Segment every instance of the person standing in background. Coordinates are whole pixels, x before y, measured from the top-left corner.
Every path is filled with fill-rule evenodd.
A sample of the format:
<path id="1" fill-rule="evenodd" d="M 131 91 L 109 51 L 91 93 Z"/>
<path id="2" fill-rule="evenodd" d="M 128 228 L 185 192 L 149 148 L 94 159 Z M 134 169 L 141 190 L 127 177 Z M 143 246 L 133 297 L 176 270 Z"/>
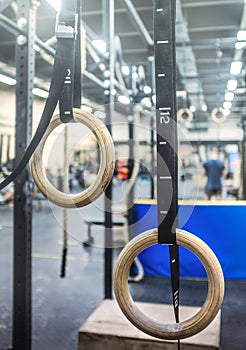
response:
<path id="1" fill-rule="evenodd" d="M 222 187 L 222 178 L 225 177 L 225 167 L 224 162 L 218 159 L 218 150 L 215 148 L 213 148 L 210 154 L 210 156 L 208 160 L 203 164 L 203 170 L 202 174 L 207 177 L 207 182 L 205 188 L 205 198 L 206 200 L 210 200 L 213 195 L 217 200 L 221 199 Z"/>

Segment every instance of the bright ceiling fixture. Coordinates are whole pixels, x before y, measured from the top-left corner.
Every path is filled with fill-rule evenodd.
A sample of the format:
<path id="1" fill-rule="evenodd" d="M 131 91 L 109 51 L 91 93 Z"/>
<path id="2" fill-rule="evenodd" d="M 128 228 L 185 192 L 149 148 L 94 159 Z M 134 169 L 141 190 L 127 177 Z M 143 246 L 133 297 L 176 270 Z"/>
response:
<path id="1" fill-rule="evenodd" d="M 144 93 L 146 94 L 150 94 L 152 91 L 151 87 L 146 85 L 145 87 L 144 85 Z"/>
<path id="2" fill-rule="evenodd" d="M 61 8 L 61 0 L 45 0 L 58 12 L 59 12 Z"/>
<path id="3" fill-rule="evenodd" d="M 133 72 L 132 74 L 132 78 L 135 80 L 139 79 L 138 78 L 138 73 L 137 72 Z"/>
<path id="4" fill-rule="evenodd" d="M 1 82 L 8 85 L 12 86 L 16 84 L 16 80 L 7 76 L 0 74 L 0 82 Z"/>
<path id="5" fill-rule="evenodd" d="M 155 106 L 156 104 L 156 97 L 155 93 L 152 97 L 152 101 Z"/>
<path id="6" fill-rule="evenodd" d="M 92 41 L 93 46 L 97 49 L 102 53 L 106 53 L 106 49 L 107 49 L 105 41 L 104 41 L 100 39 L 96 39 Z"/>
<path id="7" fill-rule="evenodd" d="M 87 112 L 92 113 L 93 112 L 93 108 L 87 105 L 82 104 L 81 107 L 81 109 Z"/>
<path id="8" fill-rule="evenodd" d="M 234 97 L 234 93 L 232 92 L 226 92 L 225 95 L 225 100 L 228 101 L 233 101 Z"/>
<path id="9" fill-rule="evenodd" d="M 231 91 L 232 91 L 236 90 L 237 86 L 238 83 L 236 79 L 232 79 L 228 81 L 227 85 L 227 89 Z"/>
<path id="10" fill-rule="evenodd" d="M 127 76 L 128 75 L 130 74 L 130 70 L 129 66 L 125 65 L 124 66 L 123 65 L 121 69 L 123 74 Z"/>
<path id="11" fill-rule="evenodd" d="M 232 103 L 227 101 L 225 103 L 224 101 L 223 108 L 226 110 L 230 110 L 232 106 Z"/>
<path id="12" fill-rule="evenodd" d="M 230 72 L 232 75 L 236 75 L 240 74 L 242 67 L 242 62 L 240 61 L 236 61 L 232 62 L 230 70 Z"/>
<path id="13" fill-rule="evenodd" d="M 95 111 L 94 113 L 95 117 L 102 119 L 105 119 L 106 117 L 106 113 L 102 111 Z"/>
<path id="14" fill-rule="evenodd" d="M 145 107 L 146 108 L 151 108 L 152 104 L 150 99 L 147 97 L 146 97 L 141 100 L 141 105 Z"/>
<path id="15" fill-rule="evenodd" d="M 48 97 L 49 93 L 46 91 L 42 89 L 38 88 L 33 88 L 32 92 L 34 93 L 32 94 L 45 99 Z"/>
<path id="16" fill-rule="evenodd" d="M 237 40 L 242 41 L 246 40 L 246 30 L 240 30 L 237 35 Z"/>
<path id="17" fill-rule="evenodd" d="M 121 95 L 119 96 L 118 97 L 118 101 L 123 104 L 127 105 L 130 104 L 130 100 L 127 96 Z"/>
<path id="18" fill-rule="evenodd" d="M 187 92 L 184 90 L 180 90 L 179 92 L 179 89 L 176 93 L 178 94 L 176 94 L 178 98 L 179 97 L 186 98 L 187 96 Z"/>
<path id="19" fill-rule="evenodd" d="M 189 109 L 193 112 L 197 111 L 196 110 L 196 107 L 192 105 L 191 105 Z"/>
<path id="20" fill-rule="evenodd" d="M 202 107 L 202 111 L 206 112 L 208 108 L 206 104 L 203 104 Z"/>
<path id="21" fill-rule="evenodd" d="M 237 50 L 244 49 L 246 46 L 246 41 L 239 41 L 235 43 L 235 47 Z"/>
<path id="22" fill-rule="evenodd" d="M 35 44 L 34 43 L 33 48 L 35 51 L 40 52 L 41 50 L 39 46 Z"/>
<path id="23" fill-rule="evenodd" d="M 229 116 L 231 112 L 230 109 L 224 109 L 224 114 L 227 116 Z"/>

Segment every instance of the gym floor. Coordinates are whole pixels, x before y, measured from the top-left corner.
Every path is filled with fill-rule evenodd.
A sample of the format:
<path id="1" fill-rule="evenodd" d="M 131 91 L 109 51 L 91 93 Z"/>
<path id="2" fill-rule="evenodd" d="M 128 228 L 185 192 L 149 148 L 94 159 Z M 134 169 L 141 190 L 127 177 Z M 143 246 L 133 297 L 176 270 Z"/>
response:
<path id="1" fill-rule="evenodd" d="M 32 350 L 77 350 L 78 329 L 95 308 L 102 302 L 104 295 L 104 270 L 103 228 L 97 227 L 91 229 L 95 238 L 94 246 L 84 247 L 82 243 L 87 237 L 87 229 L 82 217 L 93 216 L 102 216 L 102 198 L 94 204 L 87 207 L 82 210 L 69 212 L 69 245 L 66 278 L 61 279 L 60 274 L 62 243 L 63 236 L 62 229 L 62 209 L 56 208 L 49 204 L 46 200 L 41 203 L 41 209 L 38 203 L 34 203 L 33 218 L 33 341 Z M 0 207 L 0 350 L 6 350 L 11 348 L 12 316 L 12 247 L 13 242 L 12 227 L 13 207 Z M 222 307 L 222 321 L 221 344 L 222 350 L 244 350 L 246 346 L 246 305 L 245 301 L 246 293 L 246 281 L 227 281 L 224 301 Z M 139 283 L 131 284 L 131 289 L 134 300 L 158 303 L 170 303 L 170 284 L 168 278 L 154 277 L 146 277 Z M 181 305 L 199 306 L 203 303 L 207 289 L 207 283 L 204 281 L 181 279 Z M 116 247 L 114 251 L 114 260 L 118 254 L 120 247 Z"/>

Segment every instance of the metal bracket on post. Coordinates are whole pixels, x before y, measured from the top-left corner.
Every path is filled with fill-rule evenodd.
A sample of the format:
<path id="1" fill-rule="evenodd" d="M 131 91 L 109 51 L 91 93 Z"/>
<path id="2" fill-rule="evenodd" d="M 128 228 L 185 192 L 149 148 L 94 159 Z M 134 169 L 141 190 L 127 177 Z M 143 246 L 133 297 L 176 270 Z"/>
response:
<path id="1" fill-rule="evenodd" d="M 113 113 L 114 103 L 114 97 L 111 92 L 114 87 L 114 66 L 115 62 L 114 57 L 114 38 L 115 34 L 114 7 L 115 7 L 114 0 L 103 0 L 104 26 L 104 31 L 105 39 L 109 53 L 109 57 L 106 70 L 104 74 L 106 88 L 104 92 L 105 94 L 106 126 L 111 134 L 111 118 Z M 113 267 L 112 256 L 112 181 L 107 188 L 105 192 L 105 243 L 104 266 L 104 287 L 105 299 L 112 299 L 112 271 Z"/>
<path id="2" fill-rule="evenodd" d="M 31 192 L 29 184 L 29 175 L 28 170 L 24 169 L 15 180 L 14 219 L 14 266 L 13 289 L 13 347 L 15 350 L 22 349 L 31 350 L 32 320 L 31 312 L 32 306 L 31 286 L 32 282 L 31 274 L 32 230 L 32 207 Z M 34 73 L 34 67 L 35 57 L 33 47 L 35 35 L 36 21 L 36 6 L 32 6 L 32 2 L 24 0 L 17 0 L 18 11 L 17 14 L 17 23 L 21 28 L 26 30 L 27 36 L 17 35 L 16 52 L 16 143 L 15 159 L 16 165 L 21 158 L 31 138 L 32 130 L 32 113 L 33 97 L 32 93 Z"/>

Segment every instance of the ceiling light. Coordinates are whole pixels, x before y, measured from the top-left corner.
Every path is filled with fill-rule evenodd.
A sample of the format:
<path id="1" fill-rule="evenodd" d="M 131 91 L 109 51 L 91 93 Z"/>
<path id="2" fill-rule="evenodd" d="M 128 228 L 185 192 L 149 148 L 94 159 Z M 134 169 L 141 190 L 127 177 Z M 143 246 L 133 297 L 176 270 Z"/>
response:
<path id="1" fill-rule="evenodd" d="M 146 108 L 151 108 L 152 104 L 150 99 L 147 97 L 143 98 L 141 101 L 141 105 Z"/>
<path id="2" fill-rule="evenodd" d="M 95 111 L 94 114 L 94 116 L 101 119 L 105 119 L 106 117 L 106 113 L 102 111 Z"/>
<path id="3" fill-rule="evenodd" d="M 138 78 L 138 73 L 137 72 L 133 72 L 132 74 L 132 78 L 135 80 L 139 79 Z"/>
<path id="4" fill-rule="evenodd" d="M 240 61 L 236 61 L 232 62 L 230 70 L 230 72 L 232 75 L 236 75 L 240 74 L 242 67 L 242 62 Z"/>
<path id="5" fill-rule="evenodd" d="M 225 95 L 225 101 L 233 101 L 234 97 L 234 93 L 232 92 L 226 92 Z"/>
<path id="6" fill-rule="evenodd" d="M 246 40 L 246 30 L 240 30 L 237 35 L 237 40 L 242 41 Z"/>
<path id="7" fill-rule="evenodd" d="M 116 89 L 111 89 L 111 95 L 115 96 L 117 92 Z"/>
<path id="8" fill-rule="evenodd" d="M 206 104 L 203 104 L 202 107 L 202 111 L 206 112 L 207 110 L 208 109 Z"/>
<path id="9" fill-rule="evenodd" d="M 33 88 L 32 93 L 33 91 L 33 94 L 39 97 L 47 99 L 46 98 L 48 97 L 49 93 L 46 91 L 42 89 L 38 88 Z"/>
<path id="10" fill-rule="evenodd" d="M 118 97 L 118 101 L 123 104 L 127 105 L 130 104 L 130 100 L 127 96 L 121 95 L 119 96 Z"/>
<path id="11" fill-rule="evenodd" d="M 196 107 L 192 105 L 191 105 L 189 109 L 192 111 L 190 112 L 195 112 L 196 111 Z"/>
<path id="12" fill-rule="evenodd" d="M 232 91 L 236 90 L 238 82 L 236 81 L 238 80 L 232 79 L 234 80 L 229 80 L 227 84 L 227 89 L 231 91 Z"/>
<path id="13" fill-rule="evenodd" d="M 186 98 L 187 94 L 187 92 L 185 91 L 180 90 L 182 91 L 177 91 L 177 97 L 179 97 Z"/>
<path id="14" fill-rule="evenodd" d="M 58 12 L 59 12 L 61 8 L 61 0 L 45 0 Z"/>
<path id="15" fill-rule="evenodd" d="M 149 86 L 144 86 L 144 93 L 146 94 L 150 94 L 152 91 L 151 87 Z"/>
<path id="16" fill-rule="evenodd" d="M 231 109 L 232 105 L 232 103 L 227 101 L 225 103 L 224 101 L 223 107 L 224 109 L 229 110 Z"/>
<path id="17" fill-rule="evenodd" d="M 155 93 L 152 97 L 152 101 L 155 106 L 156 104 L 156 97 Z"/>
<path id="18" fill-rule="evenodd" d="M 237 88 L 236 93 L 238 94 L 242 94 L 246 93 L 246 88 Z"/>
<path id="19" fill-rule="evenodd" d="M 224 109 L 224 112 L 225 116 L 229 116 L 231 112 L 230 109 Z"/>
<path id="20" fill-rule="evenodd" d="M 93 46 L 97 49 L 98 49 L 99 52 L 104 53 L 105 53 L 107 48 L 106 45 L 105 41 L 104 41 L 100 39 L 96 39 L 92 41 Z"/>
<path id="21" fill-rule="evenodd" d="M 12 86 L 16 84 L 16 80 L 7 76 L 0 74 L 0 82 L 4 83 L 5 84 L 10 85 Z"/>
<path id="22" fill-rule="evenodd" d="M 33 48 L 35 51 L 40 52 L 41 50 L 39 46 L 35 44 L 34 43 Z"/>
<path id="23" fill-rule="evenodd" d="M 124 67 L 123 65 L 121 69 L 123 74 L 125 75 L 129 75 L 130 73 L 130 68 L 126 65 L 124 65 Z"/>
<path id="24" fill-rule="evenodd" d="M 82 110 L 87 112 L 92 113 L 93 111 L 92 107 L 91 107 L 87 105 L 83 105 L 82 103 L 81 108 Z"/>
<path id="25" fill-rule="evenodd" d="M 236 42 L 235 47 L 237 50 L 244 49 L 246 46 L 246 42 L 244 41 L 238 41 L 240 42 Z"/>

